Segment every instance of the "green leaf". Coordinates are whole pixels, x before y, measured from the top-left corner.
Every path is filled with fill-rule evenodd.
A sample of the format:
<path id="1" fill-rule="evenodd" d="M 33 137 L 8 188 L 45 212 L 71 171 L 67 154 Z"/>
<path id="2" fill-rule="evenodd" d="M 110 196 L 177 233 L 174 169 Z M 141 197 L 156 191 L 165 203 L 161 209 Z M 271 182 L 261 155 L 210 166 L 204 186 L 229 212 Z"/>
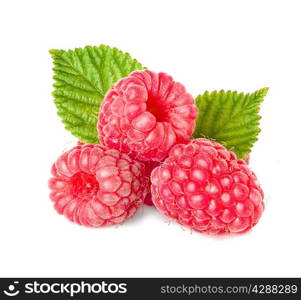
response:
<path id="1" fill-rule="evenodd" d="M 115 48 L 102 45 L 98 47 L 88 46 L 84 48 L 78 48 L 74 50 L 49 50 L 54 62 L 54 89 L 53 94 L 58 111 L 58 114 L 61 118 L 67 129 L 82 142 L 91 143 L 98 143 L 97 125 L 98 113 L 100 105 L 106 93 L 114 83 L 121 78 L 129 75 L 132 71 L 144 69 L 141 64 L 127 53 L 122 52 Z"/>
<path id="2" fill-rule="evenodd" d="M 245 158 L 248 153 L 250 153 L 252 147 L 257 138 L 258 133 L 260 132 L 259 125 L 259 121 L 261 118 L 258 113 L 264 97 L 267 94 L 268 88 L 263 88 L 251 94 L 246 94 L 229 91 L 214 91 L 210 93 L 207 90 L 203 95 L 199 95 L 196 99 L 196 103 L 199 109 L 199 116 L 196 123 L 196 129 L 193 135 L 194 138 L 205 137 L 216 141 L 222 144 L 227 148 L 235 153 L 240 158 Z"/>

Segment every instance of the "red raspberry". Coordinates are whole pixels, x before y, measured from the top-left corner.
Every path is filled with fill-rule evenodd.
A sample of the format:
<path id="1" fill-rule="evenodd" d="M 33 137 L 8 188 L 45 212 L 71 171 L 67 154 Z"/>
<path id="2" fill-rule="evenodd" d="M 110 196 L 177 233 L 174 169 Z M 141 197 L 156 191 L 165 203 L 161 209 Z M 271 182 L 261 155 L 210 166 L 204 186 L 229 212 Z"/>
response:
<path id="1" fill-rule="evenodd" d="M 54 206 L 58 213 L 63 214 L 71 221 L 85 226 L 94 227 L 100 227 L 108 225 L 121 223 L 133 215 L 140 206 L 142 206 L 144 198 L 149 190 L 149 185 L 144 174 L 144 167 L 142 163 L 133 160 L 127 155 L 121 153 L 115 149 L 111 150 L 99 145 L 91 145 L 86 144 L 79 145 L 61 155 L 54 164 L 52 170 L 53 177 L 49 181 L 49 186 L 51 190 L 50 198 L 54 202 Z"/>
<path id="2" fill-rule="evenodd" d="M 182 224 L 200 232 L 215 233 L 233 232 L 237 233 L 247 231 L 257 223 L 260 218 L 264 208 L 263 193 L 254 173 L 250 171 L 245 161 L 238 159 L 234 153 L 227 150 L 220 144 L 206 139 L 195 139 L 186 145 L 180 144 L 173 147 L 164 163 L 153 171 L 151 177 L 152 184 L 151 189 L 153 202 L 160 212 Z"/>
<path id="3" fill-rule="evenodd" d="M 99 115 L 98 128 L 99 138 L 102 143 L 108 146 L 130 154 L 134 158 L 144 161 L 152 160 L 156 161 L 160 161 L 166 157 L 171 147 L 178 143 L 186 143 L 194 130 L 198 111 L 193 98 L 185 89 L 183 85 L 173 81 L 172 77 L 164 73 L 157 73 L 146 70 L 147 71 L 135 71 L 115 84 L 112 88 L 106 95 L 102 103 Z"/>

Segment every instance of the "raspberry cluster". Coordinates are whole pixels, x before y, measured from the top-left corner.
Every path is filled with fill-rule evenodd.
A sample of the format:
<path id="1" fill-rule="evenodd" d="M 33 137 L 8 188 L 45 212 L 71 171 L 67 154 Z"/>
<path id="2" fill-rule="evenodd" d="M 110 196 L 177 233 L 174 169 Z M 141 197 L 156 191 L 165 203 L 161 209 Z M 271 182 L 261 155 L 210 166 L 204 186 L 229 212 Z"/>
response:
<path id="1" fill-rule="evenodd" d="M 215 234 L 222 233 L 239 233 L 247 231 L 257 224 L 264 209 L 263 192 L 254 173 L 250 170 L 246 161 L 237 158 L 235 154 L 216 142 L 208 139 L 190 139 L 195 127 L 198 110 L 192 97 L 185 89 L 183 85 L 174 81 L 168 74 L 145 71 L 134 71 L 129 77 L 121 79 L 107 92 L 99 111 L 98 128 L 99 139 L 102 145 L 90 145 L 79 142 L 77 146 L 61 155 L 54 164 L 52 170 L 52 178 L 48 181 L 51 192 L 50 197 L 58 213 L 62 214 L 71 221 L 88 227 L 99 227 L 121 223 L 133 215 L 142 204 L 153 205 L 165 216 L 196 231 Z"/>
<path id="2" fill-rule="evenodd" d="M 132 160 L 129 156 L 114 149 L 108 149 L 99 145 L 79 145 L 59 156 L 52 168 L 52 177 L 49 181 L 49 187 L 51 190 L 50 198 L 54 202 L 54 206 L 59 214 L 63 214 L 71 221 L 83 225 L 91 227 L 100 227 L 108 225 L 121 223 L 133 215 L 143 205 L 143 201 L 149 189 L 149 185 L 146 177 L 144 176 L 145 168 L 143 164 L 137 161 Z"/>
<path id="3" fill-rule="evenodd" d="M 180 144 L 173 147 L 164 163 L 152 172 L 152 194 L 154 203 L 158 210 L 168 217 L 174 219 L 181 224 L 190 227 L 196 231 L 212 233 L 235 232 L 242 232 L 248 230 L 256 224 L 261 216 L 264 207 L 262 190 L 254 173 L 250 171 L 245 161 L 236 158 L 235 154 L 225 149 L 221 144 L 205 139 L 195 139 L 186 145 Z"/>
<path id="4" fill-rule="evenodd" d="M 116 84 L 112 88 L 105 97 L 102 103 L 99 115 L 98 130 L 100 142 L 108 146 L 130 154 L 131 157 L 146 161 L 152 160 L 160 162 L 167 156 L 168 152 L 173 145 L 180 143 L 187 142 L 195 128 L 195 123 L 198 113 L 197 107 L 195 106 L 193 97 L 187 92 L 182 84 L 173 81 L 172 77 L 164 73 L 157 73 L 146 70 L 133 72 L 129 77 L 122 79 Z"/>

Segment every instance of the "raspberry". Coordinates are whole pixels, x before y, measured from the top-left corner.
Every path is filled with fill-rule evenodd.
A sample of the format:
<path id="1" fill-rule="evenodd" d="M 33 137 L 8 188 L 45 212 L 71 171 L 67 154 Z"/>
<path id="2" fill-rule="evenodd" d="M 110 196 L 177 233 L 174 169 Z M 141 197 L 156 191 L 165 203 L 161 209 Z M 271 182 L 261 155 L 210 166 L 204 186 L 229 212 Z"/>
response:
<path id="1" fill-rule="evenodd" d="M 102 103 L 99 115 L 98 126 L 99 139 L 103 144 L 127 153 L 132 157 L 144 161 L 152 160 L 157 161 L 162 161 L 167 155 L 171 147 L 176 144 L 188 142 L 191 135 L 194 131 L 198 110 L 194 103 L 193 97 L 187 92 L 182 84 L 173 81 L 172 77 L 164 73 L 157 73 L 146 70 L 147 71 L 135 71 L 115 84 L 112 88 L 106 95 Z"/>
<path id="2" fill-rule="evenodd" d="M 187 144 L 175 145 L 170 151 L 169 155 L 162 165 L 154 169 L 151 176 L 151 188 L 153 201 L 158 210 L 168 217 L 174 219 L 179 223 L 200 232 L 215 233 L 222 233 L 229 232 L 237 233 L 246 231 L 253 227 L 259 220 L 264 208 L 263 193 L 254 173 L 250 171 L 246 162 L 237 158 L 235 154 L 225 149 L 221 144 L 205 139 L 196 139 Z"/>
<path id="3" fill-rule="evenodd" d="M 51 190 L 50 198 L 54 202 L 54 206 L 58 213 L 63 214 L 71 221 L 89 227 L 100 227 L 108 225 L 121 223 L 133 215 L 140 206 L 142 206 L 144 198 L 149 190 L 149 185 L 144 174 L 144 165 L 137 161 L 132 160 L 128 155 L 121 153 L 115 149 L 111 150 L 99 145 L 95 145 L 81 144 L 62 154 L 55 163 L 52 168 L 52 173 L 53 177 L 49 180 L 49 186 Z"/>

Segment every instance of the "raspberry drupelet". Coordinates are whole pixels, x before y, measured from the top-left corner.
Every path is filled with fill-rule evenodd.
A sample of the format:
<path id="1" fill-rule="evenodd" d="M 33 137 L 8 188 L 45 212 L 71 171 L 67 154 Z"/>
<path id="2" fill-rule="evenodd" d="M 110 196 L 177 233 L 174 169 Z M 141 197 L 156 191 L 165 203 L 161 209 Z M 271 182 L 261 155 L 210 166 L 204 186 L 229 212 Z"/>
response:
<path id="1" fill-rule="evenodd" d="M 144 174 L 145 168 L 143 164 L 130 158 L 129 156 L 114 149 L 108 149 L 102 146 L 98 145 L 81 144 L 62 154 L 57 160 L 52 168 L 52 177 L 49 181 L 49 187 L 51 190 L 50 198 L 54 202 L 54 206 L 58 213 L 63 215 L 73 222 L 90 227 L 99 227 L 121 223 L 133 215 L 134 215 L 138 208 L 142 206 L 146 195 L 149 191 L 149 184 L 147 179 Z"/>
<path id="2" fill-rule="evenodd" d="M 154 169 L 151 176 L 151 183 L 152 199 L 158 210 L 168 217 L 175 220 L 179 223 L 200 232 L 213 233 L 239 233 L 247 231 L 257 224 L 264 210 L 263 192 L 254 173 L 250 170 L 246 162 L 237 158 L 235 154 L 216 142 L 205 139 L 196 139 L 187 144 L 175 145 L 171 150 L 168 157 L 161 166 Z"/>
<path id="3" fill-rule="evenodd" d="M 147 70 L 143 71 L 136 71 L 116 83 L 106 95 L 102 103 L 100 110 L 98 124 L 98 132 L 100 141 L 105 145 L 129 154 L 133 158 L 144 161 L 162 161 L 167 155 L 171 147 L 176 144 L 188 142 L 195 128 L 195 121 L 198 114 L 198 110 L 191 95 L 187 92 L 182 84 L 173 81 L 172 77 L 164 73 L 157 73 Z"/>

